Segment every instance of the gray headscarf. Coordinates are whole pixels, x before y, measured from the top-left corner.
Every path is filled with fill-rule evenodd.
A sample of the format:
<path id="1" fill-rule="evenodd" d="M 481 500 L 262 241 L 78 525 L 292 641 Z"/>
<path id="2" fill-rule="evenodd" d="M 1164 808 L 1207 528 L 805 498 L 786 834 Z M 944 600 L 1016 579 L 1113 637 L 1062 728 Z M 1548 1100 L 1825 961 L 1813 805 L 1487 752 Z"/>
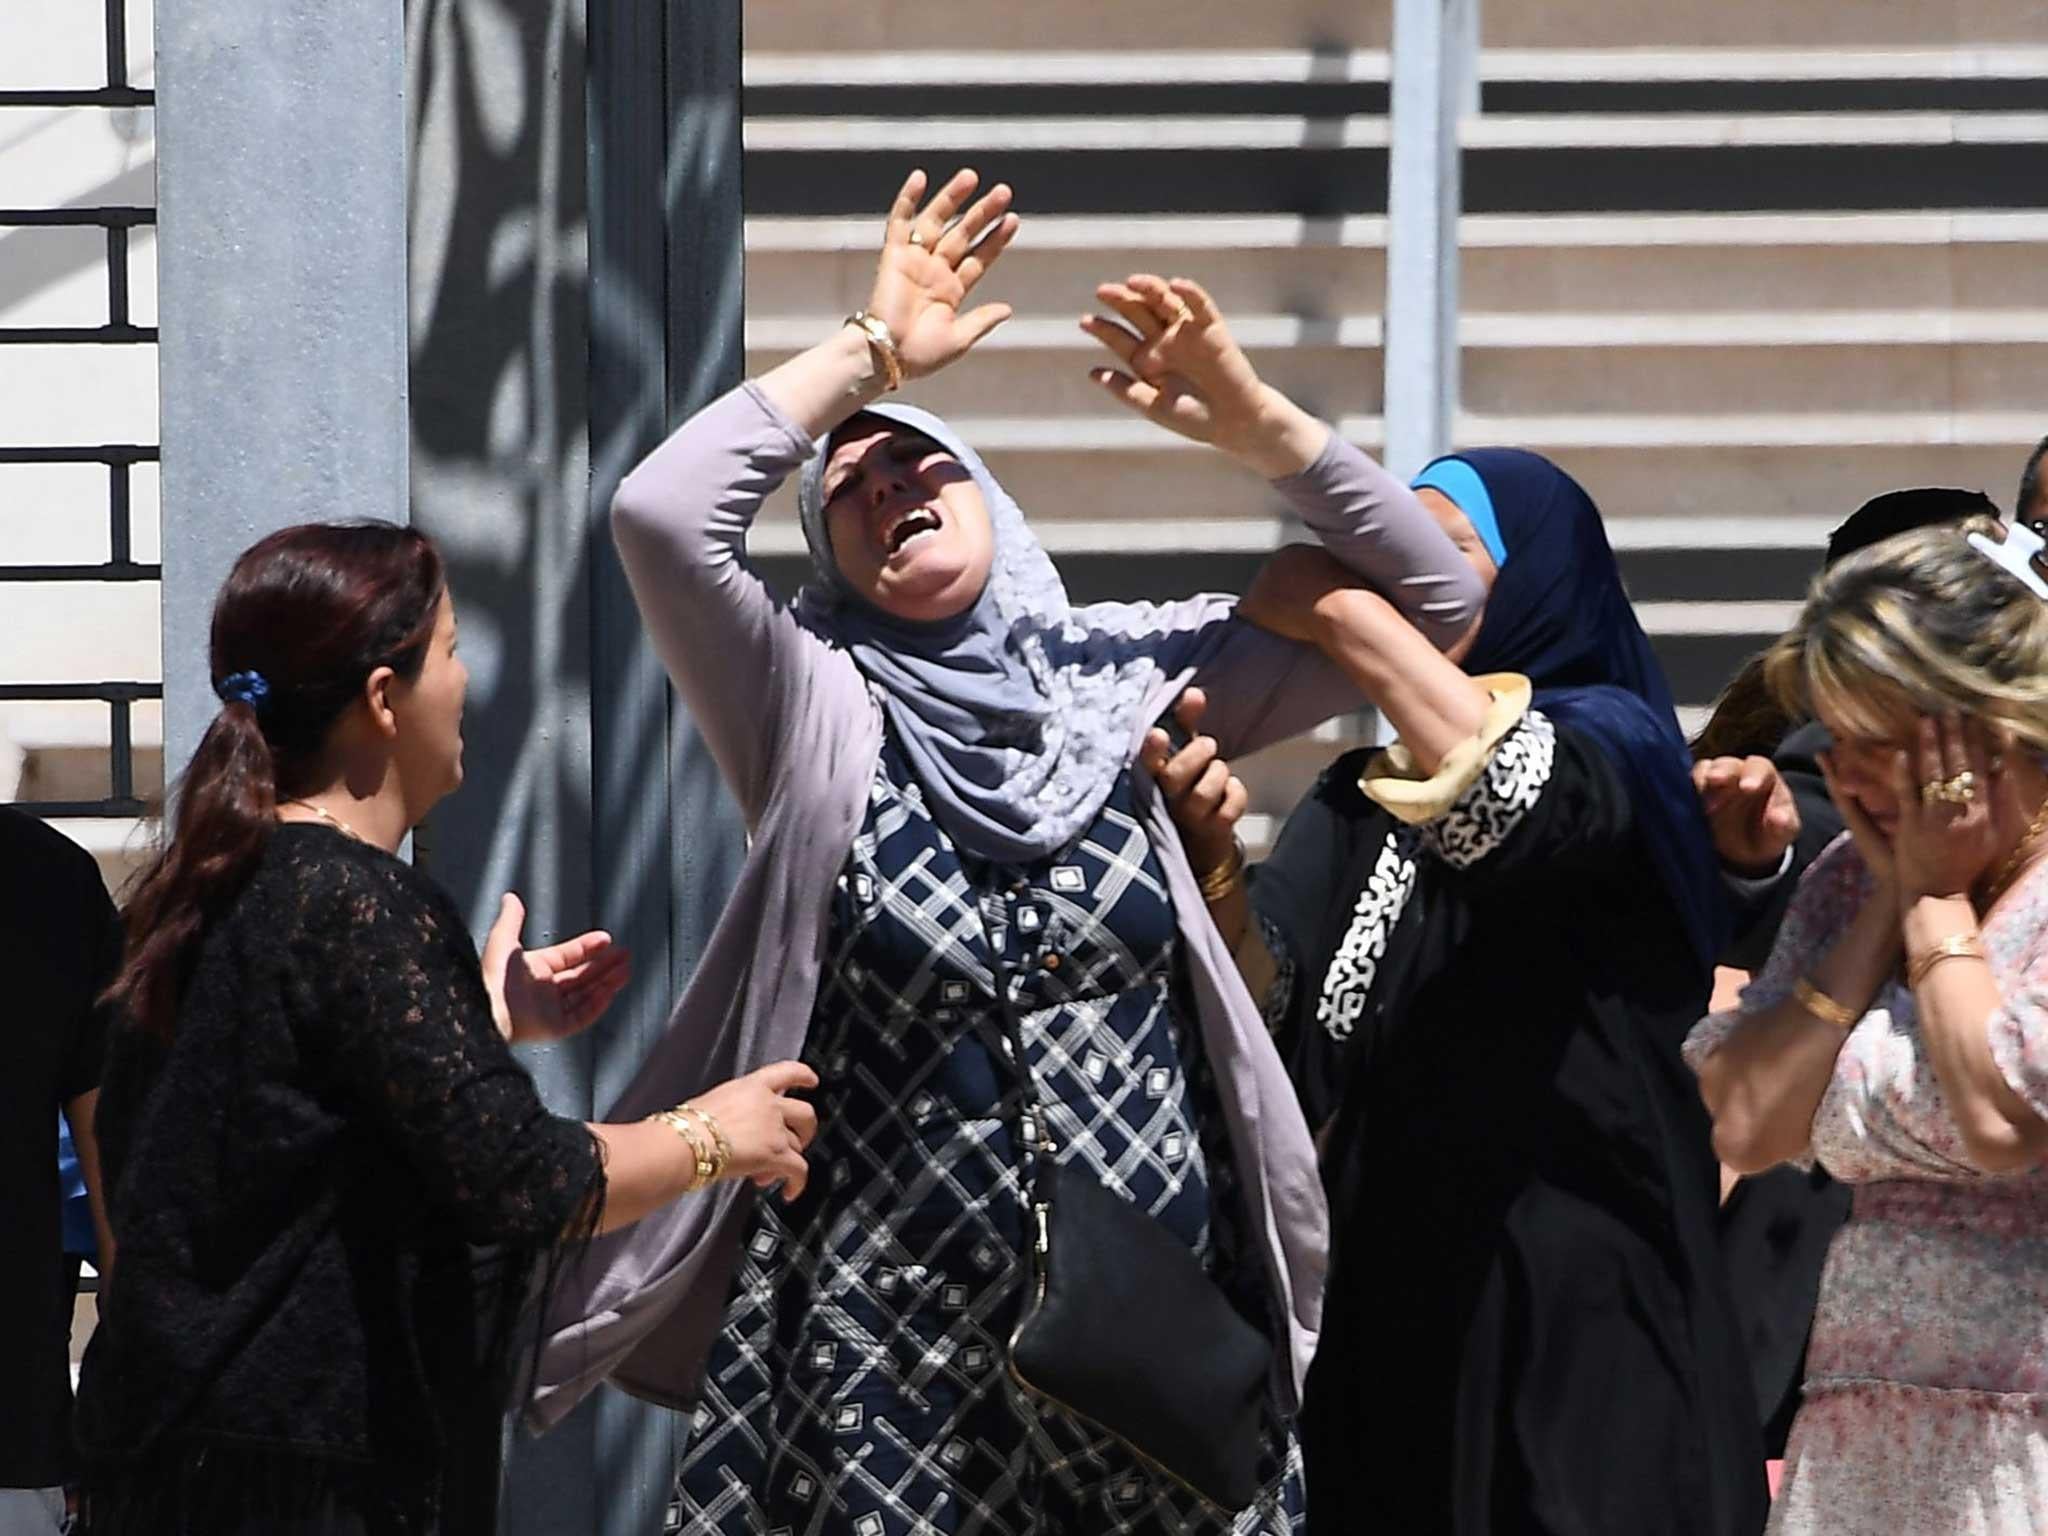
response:
<path id="1" fill-rule="evenodd" d="M 853 592 L 836 566 L 826 525 L 823 486 L 830 439 L 823 440 L 799 481 L 799 511 L 818 580 L 804 588 L 800 610 L 811 627 L 843 644 L 881 694 L 888 722 L 920 781 L 928 803 L 959 847 L 977 856 L 1011 863 L 1042 858 L 1070 844 L 1092 823 L 1128 760 L 1155 670 L 1145 638 L 1115 619 L 1144 611 L 1112 604 L 1084 611 L 1072 609 L 1057 571 L 1027 526 L 1021 511 L 972 450 L 935 415 L 907 404 L 870 405 L 862 414 L 913 429 L 944 447 L 974 477 L 994 526 L 990 579 L 976 603 L 952 619 L 921 624 L 893 618 Z"/>

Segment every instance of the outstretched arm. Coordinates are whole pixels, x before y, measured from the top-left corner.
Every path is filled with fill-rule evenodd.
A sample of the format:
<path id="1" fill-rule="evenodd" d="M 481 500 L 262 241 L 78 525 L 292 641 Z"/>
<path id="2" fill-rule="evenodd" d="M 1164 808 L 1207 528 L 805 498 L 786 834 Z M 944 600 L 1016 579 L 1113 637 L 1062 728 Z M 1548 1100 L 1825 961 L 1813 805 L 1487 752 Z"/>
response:
<path id="1" fill-rule="evenodd" d="M 1484 590 L 1475 570 L 1407 487 L 1258 375 L 1205 288 L 1191 280 L 1142 274 L 1097 288 L 1097 298 L 1118 317 L 1088 316 L 1081 325 L 1114 355 L 1121 367 L 1099 367 L 1090 375 L 1111 395 L 1164 428 L 1217 449 L 1271 482 L 1351 577 L 1379 592 L 1438 649 L 1450 649 L 1468 634 L 1483 608 Z"/>
<path id="2" fill-rule="evenodd" d="M 851 325 L 697 413 L 629 475 L 613 500 L 613 529 L 627 575 L 654 644 L 750 821 L 759 815 L 772 761 L 806 692 L 802 684 L 823 649 L 763 582 L 746 558 L 746 535 L 767 496 L 812 453 L 812 442 L 884 392 L 891 351 L 906 378 L 925 375 L 958 358 L 1009 315 L 1007 305 L 987 305 L 961 314 L 960 306 L 1017 231 L 1007 188 L 999 186 L 961 213 L 977 184 L 973 172 L 961 171 L 920 210 L 926 180 L 920 171 L 907 178 L 892 207 L 868 312 L 888 328 L 887 348 Z"/>

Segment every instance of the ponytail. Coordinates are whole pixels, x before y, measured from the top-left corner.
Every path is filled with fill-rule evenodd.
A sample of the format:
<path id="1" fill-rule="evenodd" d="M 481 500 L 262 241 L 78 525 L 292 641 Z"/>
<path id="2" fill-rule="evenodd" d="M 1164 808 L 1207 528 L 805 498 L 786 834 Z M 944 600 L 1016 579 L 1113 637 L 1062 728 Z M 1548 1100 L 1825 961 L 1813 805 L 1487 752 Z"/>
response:
<path id="1" fill-rule="evenodd" d="M 124 911 L 125 960 L 107 995 L 128 1022 L 167 1043 L 205 932 L 247 888 L 275 832 L 278 804 L 316 789 L 335 727 L 377 667 L 390 666 L 404 679 L 418 677 L 445 584 L 443 561 L 431 541 L 408 527 L 368 523 L 303 525 L 282 530 L 255 545 L 238 559 L 214 607 L 210 649 L 215 692 L 225 701 L 177 783 L 175 829 L 131 893 Z"/>
<path id="2" fill-rule="evenodd" d="M 196 957 L 199 937 L 245 887 L 275 830 L 277 799 L 275 764 L 252 702 L 226 702 L 204 735 L 176 790 L 176 831 L 134 888 L 124 913 L 127 944 L 125 964 L 108 994 L 116 1006 L 158 1038 L 168 1041 L 177 1004 Z"/>

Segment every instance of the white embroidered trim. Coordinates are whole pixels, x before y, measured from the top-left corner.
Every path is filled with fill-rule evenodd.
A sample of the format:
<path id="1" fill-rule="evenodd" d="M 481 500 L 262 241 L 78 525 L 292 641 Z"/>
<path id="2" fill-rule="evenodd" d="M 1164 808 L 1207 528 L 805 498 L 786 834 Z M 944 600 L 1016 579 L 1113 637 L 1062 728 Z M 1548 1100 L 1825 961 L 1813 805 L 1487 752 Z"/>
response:
<path id="1" fill-rule="evenodd" d="M 1352 922 L 1326 970 L 1317 1009 L 1317 1020 L 1335 1042 L 1348 1042 L 1365 1010 L 1380 962 L 1385 955 L 1392 932 L 1413 893 L 1416 879 L 1416 863 L 1404 850 L 1402 830 L 1390 831 L 1355 904 Z"/>
<path id="2" fill-rule="evenodd" d="M 1498 849 L 1538 801 L 1551 776 L 1555 757 L 1555 729 L 1544 715 L 1532 710 L 1501 740 L 1481 774 L 1443 816 L 1427 824 L 1424 830 L 1438 855 L 1455 868 L 1469 868 Z"/>

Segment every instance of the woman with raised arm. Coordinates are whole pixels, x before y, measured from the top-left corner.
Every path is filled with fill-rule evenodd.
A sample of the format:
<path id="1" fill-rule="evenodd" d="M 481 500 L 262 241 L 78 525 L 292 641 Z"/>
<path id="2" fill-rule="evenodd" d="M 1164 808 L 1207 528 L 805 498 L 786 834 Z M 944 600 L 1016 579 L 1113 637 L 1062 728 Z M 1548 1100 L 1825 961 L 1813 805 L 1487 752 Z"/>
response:
<path id="1" fill-rule="evenodd" d="M 172 1536 L 470 1536 L 495 1529 L 500 1436 L 523 1311 L 560 1250 L 730 1176 L 802 1189 L 811 1107 L 785 1094 L 815 1081 L 802 1065 L 784 1061 L 644 1123 L 588 1125 L 548 1114 L 509 1044 L 561 1038 L 593 1023 L 627 979 L 627 956 L 600 931 L 530 951 L 519 943 L 524 909 L 508 894 L 480 959 L 463 918 L 445 892 L 395 854 L 407 832 L 460 782 L 465 682 L 440 553 L 413 529 L 371 523 L 288 527 L 238 559 L 213 610 L 210 676 L 223 703 L 181 781 L 174 834 L 126 907 L 127 957 L 111 992 L 118 1013 L 96 1116 L 121 1262 L 84 1362 L 78 1417 L 92 1530 Z"/>
<path id="2" fill-rule="evenodd" d="M 956 361 L 1009 314 L 1005 306 L 962 307 L 1018 229 L 1007 191 L 960 172 L 926 203 L 921 172 L 897 196 L 868 307 L 816 346 L 703 410 L 627 478 L 614 506 L 617 541 L 653 640 L 744 810 L 754 840 L 732 904 L 630 1103 L 686 1092 L 696 1076 L 799 1050 L 823 1079 L 811 1191 L 791 1208 L 738 1200 L 682 1212 L 594 1250 L 544 1362 L 540 1413 L 551 1418 L 602 1377 L 697 1413 L 676 1495 L 688 1533 L 1274 1533 L 1300 1529 L 1302 1497 L 1287 1419 L 1316 1341 L 1326 1232 L 1311 1143 L 1281 1064 L 1204 912 L 1199 882 L 1133 757 L 1149 723 L 1190 678 L 1217 694 L 1212 726 L 1245 751 L 1359 704 L 1357 692 L 1320 654 L 1238 621 L 1230 597 L 1074 607 L 1020 512 L 969 446 L 936 417 L 880 397 Z M 1116 317 L 1083 322 L 1123 363 L 1096 375 L 1107 391 L 1271 479 L 1339 559 L 1447 645 L 1465 631 L 1479 595 L 1471 570 L 1405 489 L 1258 378 L 1199 286 L 1141 276 L 1098 292 Z M 1253 1329 L 1251 1489 L 1241 1504 L 1196 1492 L 1203 1468 L 1149 1466 L 1105 1402 L 1060 1404 L 1030 1386 L 1044 1282 L 1064 1283 L 1057 1244 L 1069 1194 L 1088 1210 L 1131 1213 L 1149 1265 L 1175 1257 Z M 816 573 L 794 606 L 777 601 L 745 562 L 745 533 L 767 494 L 801 467 L 800 510 Z M 1097 1389 L 1140 1396 L 1173 1370 L 1237 1369 L 1221 1335 L 1194 1328 Z M 1165 1295 L 1119 1314 L 1104 1292 L 1080 1304 L 1114 1351 L 1166 1327 Z M 1235 1404 L 1191 1393 L 1168 1405 L 1195 1441 Z M 1075 1256 L 1117 1285 L 1140 1255 L 1114 1246 Z"/>
<path id="3" fill-rule="evenodd" d="M 1489 591 L 1462 671 L 1387 603 L 1317 551 L 1276 555 L 1241 608 L 1249 618 L 1323 647 L 1399 731 L 1398 746 L 1340 756 L 1289 819 L 1246 892 L 1217 888 L 1215 910 L 1267 1007 L 1322 1142 L 1334 1237 L 1325 1329 L 1302 1416 L 1313 1529 L 1610 1536 L 1754 1536 L 1765 1518 L 1762 1456 L 1750 1384 L 1713 1234 L 1718 1181 L 1705 1120 L 1677 1047 L 1704 1000 L 1725 929 L 1720 875 L 1665 682 L 1628 604 L 1596 507 L 1563 470 L 1528 452 L 1482 449 L 1435 462 L 1416 484 Z M 1146 750 L 1197 860 L 1222 858 L 1241 796 L 1211 733 L 1177 753 L 1157 734 Z"/>
<path id="4" fill-rule="evenodd" d="M 1741 1173 L 1816 1161 L 1853 1192 L 1850 1214 L 1827 1253 L 1772 1531 L 1783 1536 L 2020 1536 L 2048 1529 L 2048 957 L 2048 588 L 2030 531 L 1979 517 L 1895 536 L 1834 564 L 1817 580 L 1798 624 L 1771 652 L 1765 672 L 1787 710 L 1815 715 L 1832 739 L 1820 763 L 1848 830 L 1805 873 L 1766 965 L 1732 1010 L 1705 1017 L 1687 1040 L 1723 1160 Z"/>

